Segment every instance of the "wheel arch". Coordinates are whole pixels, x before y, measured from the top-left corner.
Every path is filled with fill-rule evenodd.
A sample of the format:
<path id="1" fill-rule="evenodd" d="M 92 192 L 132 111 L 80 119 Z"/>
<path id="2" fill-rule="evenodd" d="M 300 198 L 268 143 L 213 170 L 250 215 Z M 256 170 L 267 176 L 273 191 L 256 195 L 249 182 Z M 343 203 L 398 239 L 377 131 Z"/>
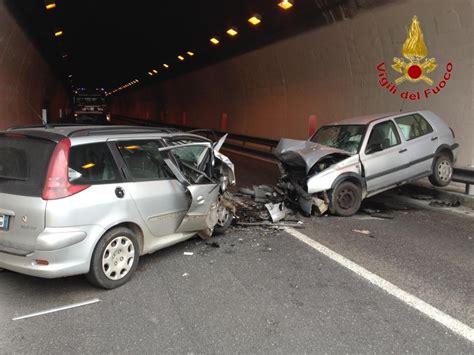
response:
<path id="1" fill-rule="evenodd" d="M 347 181 L 349 181 L 359 186 L 360 187 L 363 194 L 366 190 L 366 186 L 365 181 L 361 176 L 355 173 L 349 172 L 341 175 L 337 178 L 334 181 L 331 187 L 331 190 L 333 190 L 341 183 Z"/>
<path id="2" fill-rule="evenodd" d="M 444 154 L 448 156 L 453 164 L 454 164 L 454 155 L 450 146 L 446 144 L 443 144 L 439 146 L 435 152 L 432 165 L 432 171 L 435 167 L 435 165 L 437 157 Z"/>
<path id="3" fill-rule="evenodd" d="M 139 225 L 133 222 L 121 222 L 109 227 L 110 228 L 106 229 L 99 240 L 107 233 L 112 230 L 117 228 L 124 227 L 131 230 L 135 235 L 137 239 L 139 246 L 139 254 L 142 255 L 144 247 L 144 235 L 142 230 Z M 99 242 L 97 241 L 96 245 Z"/>

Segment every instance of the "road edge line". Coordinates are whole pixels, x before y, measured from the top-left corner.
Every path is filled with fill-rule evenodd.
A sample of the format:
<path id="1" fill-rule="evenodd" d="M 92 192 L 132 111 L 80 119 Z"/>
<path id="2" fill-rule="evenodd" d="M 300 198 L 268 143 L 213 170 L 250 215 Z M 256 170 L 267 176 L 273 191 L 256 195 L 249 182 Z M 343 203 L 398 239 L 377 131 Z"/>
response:
<path id="1" fill-rule="evenodd" d="M 339 254 L 319 243 L 302 233 L 292 228 L 283 228 L 287 233 L 316 250 L 327 257 L 360 276 L 374 285 L 400 300 L 404 303 L 417 310 L 438 323 L 449 329 L 453 332 L 474 343 L 474 329 L 442 311 L 384 279 L 343 256 Z"/>

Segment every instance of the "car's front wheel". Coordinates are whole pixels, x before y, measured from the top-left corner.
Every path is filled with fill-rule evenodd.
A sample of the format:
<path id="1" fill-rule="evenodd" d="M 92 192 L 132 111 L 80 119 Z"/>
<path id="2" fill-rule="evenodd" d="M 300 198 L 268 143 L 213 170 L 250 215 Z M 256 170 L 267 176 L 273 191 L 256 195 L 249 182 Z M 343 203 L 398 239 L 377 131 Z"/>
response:
<path id="1" fill-rule="evenodd" d="M 435 186 L 441 187 L 446 186 L 451 182 L 453 171 L 453 164 L 451 158 L 446 154 L 441 154 L 435 158 L 435 162 L 433 168 L 433 173 L 429 177 L 430 182 Z"/>
<path id="2" fill-rule="evenodd" d="M 336 214 L 340 216 L 351 216 L 355 214 L 360 208 L 362 199 L 362 195 L 361 188 L 357 185 L 352 182 L 348 181 L 343 181 L 334 188 L 331 195 L 330 202 L 330 208 L 331 212 Z"/>
<path id="3" fill-rule="evenodd" d="M 217 223 L 214 228 L 213 235 L 219 235 L 224 234 L 231 225 L 234 217 L 233 211 L 227 206 L 222 196 L 219 197 L 217 212 Z"/>
<path id="4" fill-rule="evenodd" d="M 86 276 L 89 282 L 98 287 L 109 289 L 117 288 L 127 282 L 131 277 L 137 266 L 139 258 L 139 245 L 135 234 L 127 228 L 122 227 L 113 229 L 104 234 L 95 247 L 92 257 L 90 271 Z"/>

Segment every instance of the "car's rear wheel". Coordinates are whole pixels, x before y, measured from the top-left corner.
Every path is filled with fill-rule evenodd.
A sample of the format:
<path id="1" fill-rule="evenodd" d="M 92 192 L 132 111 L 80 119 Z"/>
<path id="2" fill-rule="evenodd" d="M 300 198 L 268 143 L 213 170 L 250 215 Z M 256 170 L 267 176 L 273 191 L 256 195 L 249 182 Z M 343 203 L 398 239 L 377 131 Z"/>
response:
<path id="1" fill-rule="evenodd" d="M 446 186 L 451 182 L 453 171 L 453 164 L 451 158 L 446 154 L 441 154 L 435 158 L 435 162 L 433 168 L 433 173 L 429 177 L 430 182 L 435 186 L 441 187 Z"/>
<path id="2" fill-rule="evenodd" d="M 351 216 L 355 214 L 360 208 L 362 199 L 362 195 L 361 188 L 357 185 L 349 181 L 344 181 L 337 185 L 335 189 L 334 188 L 331 195 L 330 204 L 330 211 L 340 216 Z"/>
<path id="3" fill-rule="evenodd" d="M 112 289 L 120 286 L 127 282 L 131 277 L 137 266 L 139 258 L 139 245 L 136 237 L 132 231 L 127 228 L 122 227 L 110 230 L 100 239 L 95 248 L 92 257 L 90 270 L 86 277 L 95 286 L 107 289 Z"/>

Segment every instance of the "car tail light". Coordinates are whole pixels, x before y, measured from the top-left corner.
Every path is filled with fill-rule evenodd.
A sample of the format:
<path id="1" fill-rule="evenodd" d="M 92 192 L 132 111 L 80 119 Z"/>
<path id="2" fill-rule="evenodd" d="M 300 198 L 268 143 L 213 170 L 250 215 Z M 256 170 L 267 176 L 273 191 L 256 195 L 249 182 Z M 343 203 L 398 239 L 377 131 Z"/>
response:
<path id="1" fill-rule="evenodd" d="M 90 185 L 73 185 L 69 183 L 68 174 L 68 163 L 71 144 L 70 140 L 67 138 L 60 141 L 56 146 L 52 154 L 49 165 L 42 198 L 45 200 L 51 200 L 64 198 L 75 194 L 86 189 Z"/>
<path id="2" fill-rule="evenodd" d="M 450 128 L 453 138 L 455 138 L 455 134 L 453 129 L 450 127 Z"/>

